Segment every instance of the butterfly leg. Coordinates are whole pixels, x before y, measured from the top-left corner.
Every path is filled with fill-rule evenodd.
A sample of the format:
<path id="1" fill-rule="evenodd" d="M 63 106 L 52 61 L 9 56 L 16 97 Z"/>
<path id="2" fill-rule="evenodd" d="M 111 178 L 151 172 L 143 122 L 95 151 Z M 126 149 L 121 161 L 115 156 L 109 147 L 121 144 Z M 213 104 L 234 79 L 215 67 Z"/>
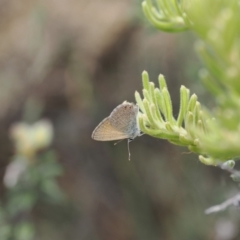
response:
<path id="1" fill-rule="evenodd" d="M 130 142 L 133 141 L 133 138 L 129 138 L 127 144 L 128 144 L 128 148 L 129 158 L 129 162 L 131 158 L 131 157 L 129 145 Z"/>
<path id="2" fill-rule="evenodd" d="M 125 139 L 121 139 L 123 140 L 120 140 L 113 144 L 116 145 Z"/>

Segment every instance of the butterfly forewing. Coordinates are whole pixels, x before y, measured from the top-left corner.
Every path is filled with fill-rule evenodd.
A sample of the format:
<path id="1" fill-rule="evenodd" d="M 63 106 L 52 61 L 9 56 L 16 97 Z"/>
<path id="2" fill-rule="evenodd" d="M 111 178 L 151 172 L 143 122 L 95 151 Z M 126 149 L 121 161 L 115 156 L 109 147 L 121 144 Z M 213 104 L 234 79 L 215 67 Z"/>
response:
<path id="1" fill-rule="evenodd" d="M 119 140 L 123 139 L 128 138 L 128 135 L 118 130 L 114 127 L 112 125 L 110 122 L 110 117 L 107 117 L 97 126 L 93 132 L 92 137 L 94 140 L 103 141 Z"/>

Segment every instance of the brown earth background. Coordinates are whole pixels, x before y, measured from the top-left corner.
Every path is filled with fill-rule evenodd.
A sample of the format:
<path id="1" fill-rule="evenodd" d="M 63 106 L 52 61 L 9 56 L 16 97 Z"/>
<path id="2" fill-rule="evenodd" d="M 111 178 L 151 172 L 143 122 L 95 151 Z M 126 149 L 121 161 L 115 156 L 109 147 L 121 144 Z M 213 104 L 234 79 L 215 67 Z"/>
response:
<path id="1" fill-rule="evenodd" d="M 65 171 L 59 179 L 59 185 L 68 198 L 68 207 L 39 204 L 33 212 L 35 224 L 37 228 L 37 240 L 176 240 L 198 240 L 208 239 L 221 240 L 240 239 L 239 226 L 239 212 L 231 208 L 222 214 L 204 215 L 205 209 L 226 199 L 237 191 L 238 186 L 232 182 L 227 173 L 215 168 L 205 166 L 198 161 L 198 156 L 189 153 L 187 149 L 174 146 L 166 141 L 152 138 L 146 135 L 136 139 L 130 144 L 132 158 L 129 163 L 126 142 L 122 142 L 115 146 L 110 142 L 99 142 L 91 140 L 91 134 L 96 125 L 111 112 L 114 107 L 126 100 L 134 102 L 134 91 L 142 91 L 141 74 L 143 70 L 148 71 L 151 80 L 157 84 L 157 76 L 161 73 L 165 75 L 172 98 L 176 117 L 179 106 L 179 86 L 184 85 L 199 96 L 199 100 L 209 106 L 213 102 L 199 80 L 198 74 L 201 64 L 194 51 L 194 36 L 187 32 L 179 34 L 169 34 L 156 31 L 144 18 L 140 1 L 114 0 L 62 0 L 24 1 L 0 0 L 0 152 L 1 176 L 14 153 L 13 144 L 9 138 L 9 128 L 15 122 L 22 120 L 23 110 L 29 100 L 40 102 L 45 108 L 40 118 L 48 118 L 54 125 L 54 136 L 53 147 L 57 152 L 59 161 Z M 230 232 L 226 237 L 221 235 L 222 228 Z M 5 189 L 2 184 L 1 192 L 4 197 Z"/>

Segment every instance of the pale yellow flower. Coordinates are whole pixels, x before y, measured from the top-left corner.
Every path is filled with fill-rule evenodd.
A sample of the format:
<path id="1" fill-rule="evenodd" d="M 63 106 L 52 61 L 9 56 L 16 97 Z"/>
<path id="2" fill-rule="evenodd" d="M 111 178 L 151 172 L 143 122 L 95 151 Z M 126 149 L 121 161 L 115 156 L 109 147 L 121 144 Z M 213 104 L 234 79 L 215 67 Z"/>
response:
<path id="1" fill-rule="evenodd" d="M 49 146 L 51 144 L 53 136 L 53 128 L 51 122 L 47 120 L 41 120 L 31 125 L 27 124 L 23 122 L 17 123 L 12 126 L 10 134 L 15 144 L 15 146 L 16 154 L 25 156 L 29 158 L 33 157 L 36 153 L 39 150 Z"/>

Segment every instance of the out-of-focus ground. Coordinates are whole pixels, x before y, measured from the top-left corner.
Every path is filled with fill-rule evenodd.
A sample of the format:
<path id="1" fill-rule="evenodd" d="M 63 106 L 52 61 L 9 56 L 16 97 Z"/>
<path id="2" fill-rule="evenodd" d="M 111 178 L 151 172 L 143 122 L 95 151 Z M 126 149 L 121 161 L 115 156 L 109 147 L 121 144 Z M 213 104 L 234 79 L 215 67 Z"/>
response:
<path id="1" fill-rule="evenodd" d="M 151 80 L 157 84 L 157 76 L 161 73 L 165 75 L 173 101 L 174 110 L 177 114 L 179 103 L 179 88 L 183 84 L 199 96 L 200 101 L 208 105 L 211 100 L 199 81 L 198 74 L 201 65 L 194 53 L 194 38 L 190 33 L 170 34 L 158 32 L 144 19 L 140 1 L 114 0 L 72 0 L 24 1 L 2 0 L 0 4 L 0 157 L 1 177 L 13 154 L 13 147 L 9 137 L 9 128 L 14 122 L 24 120 L 23 111 L 30 102 L 36 102 L 44 108 L 41 118 L 47 118 L 53 123 L 55 131 L 53 146 L 64 169 L 64 173 L 58 182 L 68 198 L 68 206 L 39 205 L 33 212 L 39 240 L 160 240 L 188 240 L 207 239 L 222 240 L 239 239 L 239 213 L 232 207 L 224 213 L 206 216 L 203 211 L 210 206 L 218 203 L 235 194 L 237 187 L 231 180 L 227 174 L 218 169 L 205 166 L 199 162 L 197 156 L 189 153 L 187 149 L 174 146 L 165 141 L 144 136 L 133 141 L 130 145 L 132 157 L 128 162 L 127 145 L 124 141 L 115 146 L 112 142 L 99 142 L 91 140 L 91 134 L 96 125 L 111 112 L 114 107 L 126 100 L 134 102 L 134 91 L 141 91 L 141 72 L 147 69 Z M 1 192 L 4 197 L 5 190 L 2 184 Z"/>

